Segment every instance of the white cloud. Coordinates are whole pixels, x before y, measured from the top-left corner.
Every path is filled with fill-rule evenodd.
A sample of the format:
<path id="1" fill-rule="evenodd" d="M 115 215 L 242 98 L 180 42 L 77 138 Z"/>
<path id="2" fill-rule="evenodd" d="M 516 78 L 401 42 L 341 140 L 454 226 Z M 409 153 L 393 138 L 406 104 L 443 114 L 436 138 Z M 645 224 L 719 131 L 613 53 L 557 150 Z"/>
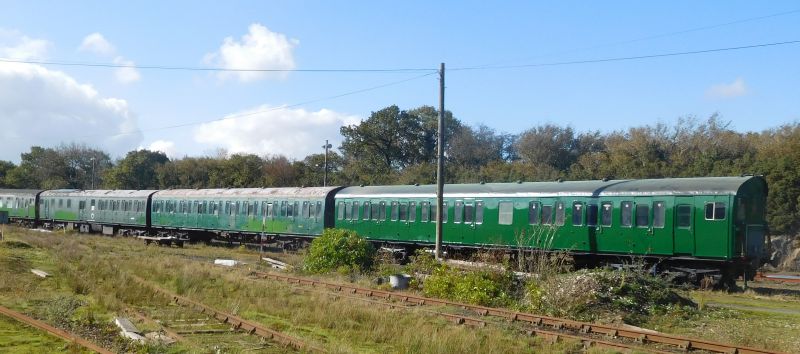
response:
<path id="1" fill-rule="evenodd" d="M 201 144 L 209 144 L 224 148 L 230 153 L 251 153 L 263 156 L 280 154 L 292 158 L 301 159 L 312 153 L 320 153 L 324 141 L 328 138 L 335 147 L 342 140 L 338 129 L 343 125 L 359 124 L 359 117 L 340 113 L 325 109 L 314 112 L 298 109 L 274 107 L 264 105 L 228 116 L 234 118 L 203 124 L 194 130 L 194 140 Z"/>
<path id="2" fill-rule="evenodd" d="M 249 31 L 238 41 L 232 37 L 225 38 L 218 51 L 206 55 L 205 62 L 211 65 L 229 69 L 295 69 L 293 50 L 300 43 L 295 39 L 289 39 L 285 34 L 273 32 L 263 25 L 255 23 L 249 26 Z M 286 72 L 220 72 L 218 78 L 223 79 L 230 79 L 235 78 L 243 82 L 272 78 L 282 78 L 286 76 Z"/>
<path id="3" fill-rule="evenodd" d="M 114 59 L 114 64 L 124 65 L 127 67 L 120 67 L 115 70 L 115 78 L 121 83 L 126 84 L 135 82 L 140 80 L 141 76 L 134 66 L 135 66 L 135 63 L 120 56 Z"/>
<path id="4" fill-rule="evenodd" d="M 142 138 L 141 133 L 118 135 L 119 133 L 134 132 L 138 130 L 137 119 L 123 99 L 101 97 L 97 91 L 89 85 L 79 83 L 67 74 L 37 65 L 10 63 L 0 63 L 0 140 L 4 144 L 0 151 L 0 159 L 18 161 L 20 153 L 28 151 L 31 145 L 48 146 L 56 146 L 63 142 L 83 142 L 110 152 L 114 156 L 119 156 L 137 146 Z"/>
<path id="5" fill-rule="evenodd" d="M 171 159 L 177 157 L 177 150 L 173 141 L 161 140 L 156 140 L 149 145 L 146 149 L 151 151 L 158 151 L 162 152 L 167 155 Z M 140 146 L 139 151 L 146 148 Z"/>
<path id="6" fill-rule="evenodd" d="M 19 60 L 40 59 L 44 58 L 48 50 L 52 45 L 50 42 L 42 39 L 33 39 L 26 36 L 15 30 L 7 30 L 0 28 L 0 57 Z"/>
<path id="7" fill-rule="evenodd" d="M 85 51 L 104 57 L 114 57 L 113 62 L 118 65 L 123 65 L 126 67 L 121 67 L 114 70 L 114 77 L 119 83 L 128 84 L 141 80 L 141 75 L 135 67 L 134 62 L 118 55 L 115 46 L 100 33 L 96 32 L 86 36 L 78 50 Z"/>
<path id="8" fill-rule="evenodd" d="M 749 93 L 750 91 L 745 82 L 742 78 L 738 78 L 730 83 L 725 83 L 714 85 L 706 91 L 706 97 L 709 98 L 721 99 L 728 98 L 733 98 L 743 96 Z"/>
<path id="9" fill-rule="evenodd" d="M 113 45 L 108 41 L 105 38 L 102 34 L 95 32 L 85 37 L 78 50 L 91 52 L 99 55 L 106 56 L 113 56 L 116 51 Z"/>

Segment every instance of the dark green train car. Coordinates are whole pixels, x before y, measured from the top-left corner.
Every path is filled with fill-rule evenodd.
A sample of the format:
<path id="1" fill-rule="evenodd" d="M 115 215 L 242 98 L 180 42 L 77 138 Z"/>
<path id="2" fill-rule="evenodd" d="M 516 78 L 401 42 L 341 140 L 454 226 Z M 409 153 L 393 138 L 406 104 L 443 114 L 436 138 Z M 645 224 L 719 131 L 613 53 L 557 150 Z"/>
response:
<path id="1" fill-rule="evenodd" d="M 0 211 L 7 212 L 9 220 L 13 222 L 32 223 L 37 219 L 36 203 L 42 190 L 27 190 L 5 189 L 0 189 Z"/>
<path id="2" fill-rule="evenodd" d="M 763 177 L 741 177 L 678 178 L 666 179 L 474 184 L 446 185 L 444 195 L 446 205 L 443 228 L 444 244 L 451 247 L 528 247 L 570 251 L 574 254 L 604 255 L 635 255 L 720 261 L 744 260 L 756 262 L 761 259 L 766 227 L 765 214 L 767 187 Z M 354 230 L 375 241 L 416 244 L 435 242 L 435 185 L 421 186 L 374 186 L 345 188 L 336 195 L 336 226 Z"/>
<path id="3" fill-rule="evenodd" d="M 40 219 L 42 223 L 50 223 L 71 228 L 76 228 L 83 232 L 94 231 L 101 231 L 105 234 L 140 234 L 145 232 L 149 226 L 149 216 L 147 212 L 149 205 L 149 198 L 156 190 L 51 190 L 41 193 L 39 203 Z"/>
<path id="4" fill-rule="evenodd" d="M 333 193 L 340 187 L 310 187 L 308 188 L 258 188 L 224 189 L 188 189 L 166 190 L 155 193 L 152 198 L 152 225 L 154 229 L 198 231 L 234 236 L 240 240 L 251 239 L 247 236 L 260 235 L 316 236 L 320 234 L 324 228 L 333 226 Z"/>

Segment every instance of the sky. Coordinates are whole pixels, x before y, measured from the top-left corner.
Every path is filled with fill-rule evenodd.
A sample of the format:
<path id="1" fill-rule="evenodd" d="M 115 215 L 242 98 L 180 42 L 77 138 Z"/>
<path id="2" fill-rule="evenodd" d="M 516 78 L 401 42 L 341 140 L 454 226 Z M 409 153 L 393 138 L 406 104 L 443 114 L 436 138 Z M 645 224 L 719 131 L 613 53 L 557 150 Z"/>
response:
<path id="1" fill-rule="evenodd" d="M 800 43 L 707 53 L 618 61 L 584 62 L 614 58 L 697 51 L 800 40 L 800 2 L 794 1 L 549 1 L 226 1 L 24 1 L 0 1 L 0 160 L 16 161 L 33 145 L 51 147 L 74 142 L 108 151 L 115 159 L 132 150 L 145 148 L 164 152 L 172 158 L 229 153 L 252 153 L 262 156 L 283 155 L 296 160 L 321 151 L 326 138 L 336 147 L 342 140 L 338 127 L 360 123 L 373 112 L 394 104 L 406 110 L 425 105 L 438 106 L 439 80 L 436 70 L 445 62 L 446 108 L 467 125 L 486 124 L 499 132 L 516 133 L 546 123 L 571 126 L 578 131 L 610 132 L 648 124 L 670 124 L 685 116 L 704 120 L 716 112 L 737 131 L 760 131 L 800 121 Z M 280 69 L 272 72 L 235 71 L 239 69 Z M 160 70 L 151 67 L 189 68 L 193 70 Z M 540 65 L 583 61 L 579 64 Z M 222 67 L 233 71 L 206 70 Z"/>

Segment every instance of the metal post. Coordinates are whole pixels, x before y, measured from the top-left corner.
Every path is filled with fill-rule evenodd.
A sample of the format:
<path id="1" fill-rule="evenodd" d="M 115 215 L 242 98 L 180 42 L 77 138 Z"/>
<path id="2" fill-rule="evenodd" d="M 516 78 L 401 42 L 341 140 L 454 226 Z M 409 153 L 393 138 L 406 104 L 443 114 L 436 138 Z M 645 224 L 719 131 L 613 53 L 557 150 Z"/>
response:
<path id="1" fill-rule="evenodd" d="M 332 147 L 331 143 L 330 145 L 327 139 L 325 141 L 325 145 L 323 145 L 324 150 L 325 148 L 324 163 L 324 173 L 323 186 L 327 186 L 328 165 L 328 150 Z"/>
<path id="2" fill-rule="evenodd" d="M 437 148 L 438 152 L 437 161 L 437 204 L 436 225 L 435 256 L 437 260 L 442 260 L 442 232 L 443 210 L 444 169 L 444 163 L 443 159 L 444 149 L 444 116 L 445 72 L 445 64 L 441 62 L 441 67 L 439 72 L 440 76 L 440 95 L 438 123 L 438 131 Z"/>
<path id="3" fill-rule="evenodd" d="M 92 169 L 91 184 L 91 188 L 94 189 L 95 187 L 95 158 L 93 157 L 90 159 L 92 163 Z"/>

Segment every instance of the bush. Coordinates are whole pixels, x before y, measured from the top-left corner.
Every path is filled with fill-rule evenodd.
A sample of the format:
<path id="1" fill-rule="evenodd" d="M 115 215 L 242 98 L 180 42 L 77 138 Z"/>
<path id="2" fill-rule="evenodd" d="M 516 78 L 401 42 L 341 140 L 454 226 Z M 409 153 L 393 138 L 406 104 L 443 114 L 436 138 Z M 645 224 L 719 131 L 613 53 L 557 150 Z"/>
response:
<path id="1" fill-rule="evenodd" d="M 364 272 L 369 270 L 372 266 L 376 250 L 370 243 L 353 231 L 341 229 L 325 229 L 321 236 L 313 240 L 309 249 L 309 252 L 304 262 L 304 270 L 311 273 L 323 274 L 335 271 L 348 273 L 359 271 Z"/>
<path id="2" fill-rule="evenodd" d="M 483 270 L 474 270 L 464 271 L 445 266 L 440 266 L 433 270 L 433 274 L 424 281 L 423 288 L 424 293 L 428 296 L 451 299 L 457 301 L 486 306 L 509 306 L 513 300 L 512 295 L 514 287 L 514 275 L 510 272 L 502 272 Z"/>

